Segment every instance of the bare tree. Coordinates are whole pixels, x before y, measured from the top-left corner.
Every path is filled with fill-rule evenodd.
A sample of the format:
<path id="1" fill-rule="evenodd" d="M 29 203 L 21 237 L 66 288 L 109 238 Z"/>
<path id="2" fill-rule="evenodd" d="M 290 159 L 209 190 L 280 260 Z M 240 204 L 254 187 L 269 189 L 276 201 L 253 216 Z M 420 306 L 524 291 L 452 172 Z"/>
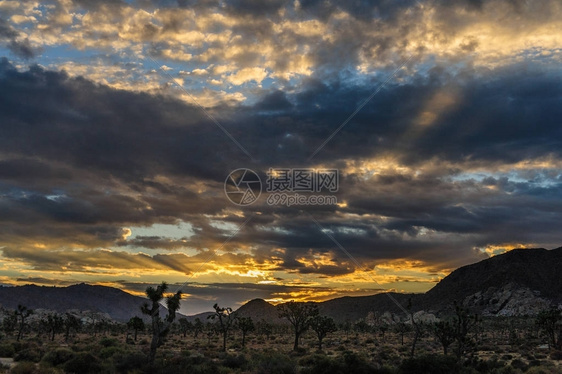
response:
<path id="1" fill-rule="evenodd" d="M 285 318 L 292 324 L 295 337 L 293 349 L 294 351 L 298 350 L 300 335 L 308 329 L 311 319 L 318 314 L 318 308 L 315 304 L 299 303 L 294 301 L 290 301 L 280 306 L 279 317 L 281 318 Z"/>
<path id="2" fill-rule="evenodd" d="M 164 339 L 170 330 L 170 327 L 176 317 L 176 313 L 180 306 L 181 295 L 181 291 L 178 291 L 173 295 L 166 298 L 168 313 L 163 322 L 159 314 L 160 304 L 168 288 L 167 282 L 163 282 L 155 288 L 151 286 L 146 289 L 146 293 L 152 304 L 145 303 L 141 308 L 142 313 L 150 316 L 152 324 L 152 339 L 150 347 L 149 362 L 152 364 L 155 358 L 157 348 L 161 346 L 164 342 Z"/>

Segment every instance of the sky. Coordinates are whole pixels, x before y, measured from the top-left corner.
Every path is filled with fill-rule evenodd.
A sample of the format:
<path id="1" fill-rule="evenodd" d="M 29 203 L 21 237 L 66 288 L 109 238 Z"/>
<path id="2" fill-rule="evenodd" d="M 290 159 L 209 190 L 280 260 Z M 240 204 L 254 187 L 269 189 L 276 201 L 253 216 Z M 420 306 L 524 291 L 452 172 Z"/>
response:
<path id="1" fill-rule="evenodd" d="M 210 0 L 112 1 L 106 0 L 0 1 L 0 6 L 0 284 L 9 285 L 33 284 L 63 286 L 82 282 L 111 286 L 142 296 L 146 287 L 165 281 L 184 292 L 181 313 L 192 314 L 211 309 L 214 303 L 235 308 L 252 299 L 316 301 L 384 292 L 425 292 L 455 269 L 516 248 L 562 247 L 562 3 L 558 0 L 349 0 Z M 297 189 L 297 175 L 327 175 L 337 175 L 336 184 L 313 191 Z M 287 174 L 293 179 L 282 189 L 272 189 Z"/>

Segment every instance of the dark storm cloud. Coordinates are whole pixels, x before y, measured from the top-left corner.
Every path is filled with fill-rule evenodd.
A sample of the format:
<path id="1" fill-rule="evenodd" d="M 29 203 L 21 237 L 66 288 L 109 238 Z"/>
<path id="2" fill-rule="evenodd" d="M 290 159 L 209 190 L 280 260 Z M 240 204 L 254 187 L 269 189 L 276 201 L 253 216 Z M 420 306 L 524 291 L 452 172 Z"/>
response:
<path id="1" fill-rule="evenodd" d="M 22 158 L 18 159 L 0 160 L 0 175 L 3 180 L 11 180 L 18 183 L 25 183 L 25 181 L 33 181 L 44 180 L 51 181 L 55 179 L 63 180 L 68 179 L 71 175 L 70 171 L 59 168 L 39 160 L 31 159 Z"/>
<path id="2" fill-rule="evenodd" d="M 206 179 L 225 178 L 215 163 L 223 163 L 240 152 L 230 140 L 196 109 L 177 101 L 160 96 L 153 96 L 113 90 L 107 87 L 96 85 L 84 79 L 71 79 L 66 74 L 45 71 L 37 67 L 23 73 L 15 72 L 4 59 L 1 66 L 2 88 L 0 94 L 2 98 L 3 137 L 0 144 L 5 152 L 42 157 L 89 170 L 95 170 L 108 177 L 115 177 L 139 182 L 158 173 L 170 173 L 200 177 Z"/>
<path id="3" fill-rule="evenodd" d="M 214 220 L 241 225 L 245 218 L 232 214 L 212 219 L 232 207 L 224 197 L 221 185 L 229 172 L 238 167 L 252 167 L 262 172 L 271 166 L 313 165 L 305 160 L 380 83 L 380 79 L 368 85 L 310 79 L 298 93 L 275 91 L 253 106 L 213 108 L 226 118 L 225 126 L 259 161 L 252 163 L 200 110 L 170 97 L 121 91 L 37 67 L 19 73 L 5 60 L 0 61 L 0 148 L 4 154 L 0 164 L 0 214 L 8 239 L 2 255 L 31 263 L 38 268 L 55 270 L 71 260 L 77 270 L 98 261 L 130 261 L 126 254 L 104 254 L 98 260 L 81 258 L 73 251 L 62 253 L 31 250 L 26 238 L 36 238 L 65 248 L 64 238 L 90 248 L 115 245 L 161 249 L 218 248 L 234 231 L 210 223 Z M 413 168 L 450 163 L 452 168 L 417 176 L 388 170 L 367 179 L 342 169 L 340 201 L 347 200 L 347 208 L 315 207 L 306 210 L 359 260 L 371 267 L 379 261 L 401 258 L 417 259 L 449 269 L 474 257 L 473 246 L 516 240 L 537 242 L 557 240 L 556 218 L 562 213 L 560 181 L 554 183 L 556 175 L 522 181 L 487 179 L 454 181 L 468 161 L 494 166 L 547 156 L 560 160 L 562 133 L 560 129 L 562 84 L 554 74 L 516 67 L 496 71 L 494 76 L 472 74 L 468 68 L 453 76 L 420 75 L 402 85 L 387 85 L 312 161 L 326 164 L 345 165 L 347 160 L 363 160 L 390 155 L 402 165 Z M 329 276 L 347 274 L 355 270 L 348 259 L 308 216 L 292 208 L 274 208 L 261 204 L 247 209 L 262 212 L 223 248 L 227 251 L 249 245 L 258 263 L 275 254 L 280 260 L 278 270 Z M 193 224 L 194 234 L 183 241 L 154 236 L 124 240 L 122 226 L 177 222 L 181 219 Z M 191 261 L 181 255 L 131 256 L 134 266 L 151 266 L 191 273 Z M 333 254 L 333 264 L 304 265 L 297 257 L 313 261 L 314 253 Z M 283 255 L 271 253 L 281 247 Z"/>
<path id="4" fill-rule="evenodd" d="M 560 155 L 562 136 L 559 120 L 562 115 L 562 81 L 557 74 L 527 69 L 523 66 L 516 66 L 504 71 L 495 71 L 495 78 L 471 79 L 467 83 L 455 82 L 454 75 L 447 84 L 433 82 L 430 77 L 421 79 L 413 84 L 385 88 L 349 122 L 338 135 L 317 157 L 331 159 L 344 154 L 349 157 L 368 157 L 394 151 L 406 164 L 415 164 L 417 160 L 425 161 L 433 157 L 459 162 L 466 159 L 477 160 L 514 162 L 551 153 Z M 298 156 L 302 157 L 314 147 L 320 145 L 321 136 L 328 137 L 345 119 L 372 91 L 365 87 L 326 84 L 311 82 L 310 88 L 296 96 L 299 120 L 309 122 L 307 127 L 288 127 L 295 122 L 289 122 L 285 132 L 306 138 L 306 144 Z M 451 86 L 459 94 L 450 108 L 440 108 L 426 109 L 432 98 L 442 92 L 447 96 Z M 426 110 L 434 112 L 436 117 L 434 122 L 426 126 L 419 124 L 419 117 Z M 373 82 L 373 90 L 381 83 Z"/>

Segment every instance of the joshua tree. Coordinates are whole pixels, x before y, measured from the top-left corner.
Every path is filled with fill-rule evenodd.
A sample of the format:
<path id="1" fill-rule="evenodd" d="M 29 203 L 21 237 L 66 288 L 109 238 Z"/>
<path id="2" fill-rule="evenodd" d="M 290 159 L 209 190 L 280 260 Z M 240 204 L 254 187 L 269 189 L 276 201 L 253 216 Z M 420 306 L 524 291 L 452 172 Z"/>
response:
<path id="1" fill-rule="evenodd" d="M 32 314 L 33 314 L 33 310 L 27 308 L 27 307 L 20 305 L 18 305 L 16 310 L 15 313 L 16 318 L 19 320 L 19 326 L 17 340 L 19 341 L 23 335 L 23 333 L 25 326 L 25 319 Z"/>
<path id="2" fill-rule="evenodd" d="M 137 341 L 138 332 L 143 330 L 145 329 L 145 325 L 143 319 L 137 316 L 133 316 L 127 323 L 127 327 L 134 330 L 134 341 Z"/>
<path id="3" fill-rule="evenodd" d="M 181 295 L 181 291 L 178 291 L 173 295 L 167 297 L 166 302 L 168 313 L 163 322 L 159 314 L 160 304 L 168 288 L 167 282 L 163 282 L 155 288 L 151 286 L 147 287 L 146 293 L 152 304 L 145 303 L 141 308 L 142 313 L 150 316 L 152 324 L 152 339 L 150 347 L 149 362 L 152 364 L 155 358 L 157 348 L 163 344 L 166 336 L 170 332 L 170 327 L 176 317 L 176 313 L 180 306 Z"/>
<path id="4" fill-rule="evenodd" d="M 346 339 L 349 339 L 349 332 L 351 331 L 352 327 L 352 323 L 348 320 L 344 321 L 346 322 L 340 324 L 340 329 L 344 331 L 346 335 Z"/>
<path id="5" fill-rule="evenodd" d="M 418 340 L 421 335 L 421 327 L 419 322 L 415 320 L 414 315 L 412 311 L 412 304 L 411 299 L 409 299 L 407 308 L 409 316 L 412 326 L 414 330 L 414 337 L 412 341 L 412 346 L 410 354 L 411 357 L 414 357 L 417 343 Z"/>
<path id="6" fill-rule="evenodd" d="M 45 327 L 49 335 L 49 340 L 54 341 L 56 334 L 61 333 L 64 327 L 64 321 L 62 317 L 56 314 L 49 314 L 46 319 L 42 319 L 42 323 Z"/>
<path id="7" fill-rule="evenodd" d="M 318 314 L 318 309 L 315 304 L 299 303 L 294 301 L 290 301 L 280 306 L 279 317 L 282 318 L 286 318 L 292 324 L 295 337 L 293 350 L 297 351 L 301 334 L 308 329 L 311 319 Z"/>
<path id="8" fill-rule="evenodd" d="M 383 323 L 379 327 L 380 334 L 383 342 L 385 342 L 385 337 L 386 333 L 389 329 L 389 327 L 388 325 Z"/>
<path id="9" fill-rule="evenodd" d="M 255 330 L 255 327 L 253 321 L 251 317 L 242 317 L 238 318 L 238 326 L 242 333 L 242 347 L 245 347 L 245 340 L 247 333 Z"/>
<path id="10" fill-rule="evenodd" d="M 80 329 L 81 325 L 81 321 L 75 316 L 69 313 L 66 313 L 66 316 L 64 320 L 65 336 L 65 342 L 68 342 L 69 337 L 72 330 L 77 331 Z"/>
<path id="11" fill-rule="evenodd" d="M 201 333 L 203 331 L 204 325 L 202 321 L 198 318 L 195 318 L 194 322 L 193 327 L 194 338 L 197 338 L 200 332 Z"/>
<path id="12" fill-rule="evenodd" d="M 400 337 L 401 345 L 404 345 L 404 334 L 412 330 L 411 329 L 410 326 L 404 322 L 399 322 L 395 324 L 393 329 L 396 334 L 400 335 Z"/>
<path id="13" fill-rule="evenodd" d="M 257 329 L 259 334 L 261 335 L 265 335 L 267 339 L 268 340 L 273 331 L 273 326 L 265 320 L 263 319 L 257 322 Z"/>
<path id="14" fill-rule="evenodd" d="M 466 309 L 455 303 L 455 316 L 453 319 L 453 325 L 455 336 L 455 340 L 457 344 L 455 348 L 455 352 L 458 360 L 460 360 L 463 355 L 470 347 L 475 345 L 475 343 L 469 334 L 472 332 L 479 320 L 477 314 L 471 315 Z"/>
<path id="15" fill-rule="evenodd" d="M 333 319 L 326 316 L 316 315 L 310 319 L 310 326 L 312 330 L 316 333 L 318 340 L 318 349 L 322 351 L 322 344 L 323 340 L 327 334 L 337 331 L 337 327 Z"/>
<path id="16" fill-rule="evenodd" d="M 186 337 L 188 332 L 193 329 L 193 324 L 185 318 L 181 318 L 178 320 L 179 324 L 179 328 L 184 338 Z"/>
<path id="17" fill-rule="evenodd" d="M 457 334 L 454 326 L 450 322 L 446 321 L 440 321 L 433 324 L 432 332 L 442 345 L 443 349 L 443 354 L 446 355 L 448 354 L 448 347 L 455 341 Z"/>
<path id="18" fill-rule="evenodd" d="M 10 314 L 6 316 L 5 316 L 2 322 L 2 328 L 6 334 L 12 334 L 15 330 L 17 326 L 17 316 L 14 314 Z"/>
<path id="19" fill-rule="evenodd" d="M 218 333 L 216 323 L 207 322 L 204 329 L 206 331 L 207 339 L 208 339 L 207 344 L 210 345 L 211 343 L 211 339 Z"/>
<path id="20" fill-rule="evenodd" d="M 557 309 L 551 309 L 539 312 L 536 319 L 536 323 L 547 338 L 549 344 L 551 348 L 562 349 L 562 312 Z"/>
<path id="21" fill-rule="evenodd" d="M 354 324 L 354 328 L 356 332 L 365 333 L 371 331 L 371 328 L 364 319 L 361 319 Z"/>
<path id="22" fill-rule="evenodd" d="M 208 319 L 218 319 L 219 323 L 218 327 L 221 334 L 223 338 L 223 344 L 222 351 L 226 351 L 226 342 L 228 335 L 228 333 L 231 328 L 234 321 L 234 317 L 232 314 L 232 309 L 228 307 L 219 307 L 218 304 L 214 304 L 213 307 L 215 310 L 215 314 L 208 316 Z"/>

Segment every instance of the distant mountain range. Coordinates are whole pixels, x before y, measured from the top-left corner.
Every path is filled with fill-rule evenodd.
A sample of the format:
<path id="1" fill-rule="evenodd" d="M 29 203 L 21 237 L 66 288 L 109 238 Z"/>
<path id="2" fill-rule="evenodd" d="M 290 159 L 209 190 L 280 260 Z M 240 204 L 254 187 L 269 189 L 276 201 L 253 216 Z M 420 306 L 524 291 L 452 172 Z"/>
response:
<path id="1" fill-rule="evenodd" d="M 116 288 L 82 283 L 66 287 L 62 287 L 27 285 L 11 287 L 7 286 L 0 287 L 0 306 L 5 309 L 16 309 L 19 303 L 33 310 L 41 309 L 50 310 L 62 313 L 69 310 L 88 311 L 105 314 L 115 321 L 125 322 L 134 316 L 141 316 L 140 307 L 148 300 L 143 297 L 135 296 Z"/>
<path id="2" fill-rule="evenodd" d="M 484 315 L 516 315 L 535 314 L 541 309 L 562 303 L 562 247 L 553 250 L 539 249 L 517 249 L 456 270 L 442 280 L 433 288 L 424 294 L 411 294 L 385 293 L 361 297 L 343 297 L 318 303 L 320 312 L 333 318 L 338 322 L 353 321 L 366 317 L 369 312 L 382 313 L 388 312 L 399 315 L 405 315 L 397 303 L 406 308 L 410 300 L 414 312 L 421 310 L 438 315 L 449 312 L 454 302 L 462 303 L 466 306 Z M 15 309 L 19 303 L 33 309 L 48 309 L 61 312 L 73 309 L 83 311 L 87 310 L 106 314 L 116 321 L 124 322 L 136 315 L 140 315 L 140 306 L 147 300 L 143 297 L 135 296 L 115 288 L 82 284 L 65 287 L 51 287 L 30 285 L 11 287 L 0 287 L 0 305 L 5 309 Z M 235 312 L 241 316 L 249 316 L 256 321 L 263 319 L 272 322 L 279 322 L 277 307 L 261 299 L 254 299 L 241 307 Z M 199 318 L 204 322 L 210 312 L 187 317 L 190 321 Z"/>

